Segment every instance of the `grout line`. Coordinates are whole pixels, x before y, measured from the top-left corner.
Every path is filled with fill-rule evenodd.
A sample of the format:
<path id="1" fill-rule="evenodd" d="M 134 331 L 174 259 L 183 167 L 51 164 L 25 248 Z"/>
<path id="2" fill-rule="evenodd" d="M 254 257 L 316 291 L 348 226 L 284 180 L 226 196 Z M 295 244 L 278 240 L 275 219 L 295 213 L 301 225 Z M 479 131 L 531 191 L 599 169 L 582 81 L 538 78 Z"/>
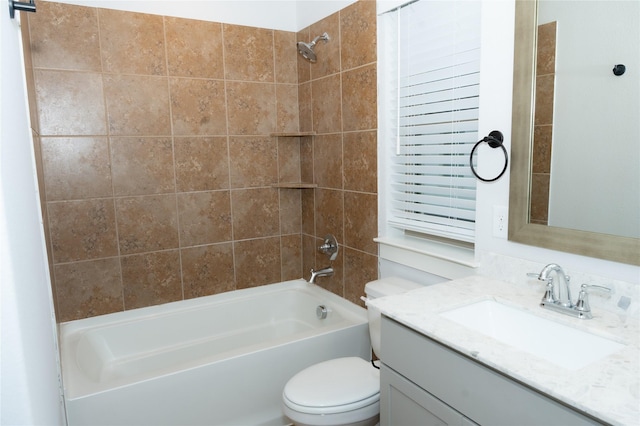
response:
<path id="1" fill-rule="evenodd" d="M 113 168 L 113 157 L 109 119 L 109 111 L 107 99 L 107 95 L 105 81 L 105 67 L 102 54 L 103 50 L 100 17 L 100 10 L 96 8 L 96 14 L 98 37 L 98 45 L 100 57 L 100 71 L 102 84 L 103 98 L 105 114 L 105 129 L 108 155 L 109 159 L 109 165 L 111 185 L 111 198 L 114 211 L 115 227 L 115 234 L 117 250 L 117 256 L 121 289 L 122 305 L 122 311 L 126 311 L 125 294 L 125 287 L 122 263 L 122 255 L 120 245 L 119 215 L 116 201 Z"/>
<path id="2" fill-rule="evenodd" d="M 177 229 L 178 245 L 177 249 L 178 253 L 180 282 L 181 286 L 181 295 L 183 301 L 185 298 L 185 293 L 184 274 L 182 258 L 182 247 L 181 230 L 179 196 L 177 181 L 176 159 L 175 150 L 175 136 L 172 103 L 171 78 L 169 64 L 169 57 L 166 22 L 167 17 L 162 15 L 163 34 L 164 44 L 165 64 L 169 102 L 169 121 L 172 155 L 173 183 L 173 190 L 175 203 L 176 225 Z"/>
<path id="3" fill-rule="evenodd" d="M 231 241 L 230 240 L 232 251 L 231 249 L 233 268 L 233 290 L 237 289 L 237 276 L 236 267 L 237 263 L 236 258 L 236 246 L 235 241 L 234 216 L 233 211 L 234 211 L 232 191 L 234 190 L 231 179 L 231 151 L 230 153 L 231 136 L 229 130 L 229 103 L 227 87 L 227 82 L 232 80 L 227 80 L 226 63 L 226 58 L 227 54 L 225 44 L 225 35 L 224 26 L 227 24 L 221 23 L 220 28 L 220 35 L 222 51 L 222 61 L 225 111 L 226 143 L 228 190 L 229 194 Z"/>
<path id="4" fill-rule="evenodd" d="M 278 232 L 280 239 L 279 243 L 280 245 L 279 249 L 280 253 L 280 278 L 283 282 L 284 269 L 283 267 L 282 244 L 283 225 L 282 220 L 282 205 L 281 201 L 282 193 L 282 188 L 273 188 L 277 191 L 278 215 Z M 276 178 L 278 183 L 281 181 L 280 176 L 280 161 L 279 142 L 280 138 L 275 136 L 275 140 L 276 160 Z"/>
<path id="5" fill-rule="evenodd" d="M 342 167 L 341 168 L 341 190 L 342 216 L 341 220 L 342 228 L 342 240 L 343 250 L 341 250 L 342 259 L 342 274 L 341 279 L 342 297 L 346 297 L 346 290 L 345 277 L 346 273 L 345 250 L 344 251 L 346 235 L 346 208 L 345 204 L 344 177 L 344 110 L 343 87 L 343 83 L 345 72 L 342 61 L 342 13 L 341 9 L 338 13 L 338 33 L 339 41 L 338 45 L 339 53 L 339 69 L 340 73 L 339 82 L 340 112 L 340 123 Z"/>

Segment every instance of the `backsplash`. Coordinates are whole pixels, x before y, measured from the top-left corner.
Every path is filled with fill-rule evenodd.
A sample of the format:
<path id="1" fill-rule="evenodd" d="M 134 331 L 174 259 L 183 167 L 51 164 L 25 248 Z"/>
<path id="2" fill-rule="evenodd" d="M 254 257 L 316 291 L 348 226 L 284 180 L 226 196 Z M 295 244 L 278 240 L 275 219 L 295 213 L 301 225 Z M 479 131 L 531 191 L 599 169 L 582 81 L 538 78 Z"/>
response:
<path id="1" fill-rule="evenodd" d="M 58 322 L 299 278 L 315 264 L 315 247 L 327 232 L 336 234 L 343 250 L 335 265 L 338 272 L 325 286 L 338 294 L 356 300 L 369 277 L 377 276 L 377 249 L 370 243 L 376 232 L 376 212 L 375 2 L 359 2 L 298 33 L 48 2 L 43 2 L 23 26 L 34 138 Z M 312 67 L 297 56 L 295 42 L 316 30 L 315 25 L 333 33 L 327 51 L 318 48 L 320 61 Z M 319 184 L 317 190 L 281 189 L 271 186 L 277 182 L 300 179 L 302 173 Z M 274 138 L 271 133 L 316 130 L 318 137 Z M 331 48 L 335 62 L 326 59 Z M 341 39 L 350 44 L 343 50 Z M 356 49 L 362 43 L 370 47 Z"/>
<path id="2" fill-rule="evenodd" d="M 636 320 L 640 317 L 640 288 L 637 284 L 598 276 L 565 268 L 565 273 L 570 276 L 570 283 L 573 301 L 575 302 L 582 284 L 598 285 L 610 288 L 613 291 L 609 294 L 594 292 L 588 297 L 595 316 L 600 308 Z M 478 251 L 478 258 L 480 265 L 477 270 L 477 274 L 501 280 L 516 285 L 538 284 L 540 289 L 540 299 L 544 295 L 545 287 L 544 283 L 526 275 L 528 273 L 539 273 L 546 264 L 483 251 Z M 623 298 L 629 298 L 630 305 L 626 306 Z"/>

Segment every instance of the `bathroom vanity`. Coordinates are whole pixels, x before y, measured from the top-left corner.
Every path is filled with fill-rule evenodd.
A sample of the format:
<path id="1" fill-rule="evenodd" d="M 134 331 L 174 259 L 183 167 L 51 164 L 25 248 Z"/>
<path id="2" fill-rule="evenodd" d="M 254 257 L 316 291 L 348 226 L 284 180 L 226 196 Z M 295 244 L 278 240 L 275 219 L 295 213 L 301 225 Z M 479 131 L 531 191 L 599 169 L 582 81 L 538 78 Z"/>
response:
<path id="1" fill-rule="evenodd" d="M 383 318 L 383 347 L 391 348 L 383 353 L 383 365 L 381 372 L 381 424 L 391 425 L 438 424 L 435 420 L 451 425 L 493 425 L 502 424 L 521 425 L 578 425 L 601 424 L 548 397 L 453 350 L 391 319 Z"/>
<path id="2" fill-rule="evenodd" d="M 381 359 L 381 425 L 447 424 L 468 426 L 476 424 L 563 425 L 612 424 L 628 425 L 640 423 L 639 331 L 638 318 L 594 309 L 592 320 L 581 320 L 539 308 L 541 285 L 524 279 L 522 285 L 510 284 L 484 277 L 473 276 L 416 290 L 400 295 L 382 298 L 369 302 L 383 312 Z M 605 342 L 614 342 L 615 350 L 583 360 L 580 353 L 569 353 L 565 363 L 551 354 L 550 358 L 506 343 L 453 321 L 446 316 L 447 312 L 488 300 L 511 306 L 533 316 L 542 321 L 549 321 L 582 333 L 587 333 Z M 521 325 L 516 321 L 516 333 Z M 522 328 L 522 334 L 530 333 Z"/>

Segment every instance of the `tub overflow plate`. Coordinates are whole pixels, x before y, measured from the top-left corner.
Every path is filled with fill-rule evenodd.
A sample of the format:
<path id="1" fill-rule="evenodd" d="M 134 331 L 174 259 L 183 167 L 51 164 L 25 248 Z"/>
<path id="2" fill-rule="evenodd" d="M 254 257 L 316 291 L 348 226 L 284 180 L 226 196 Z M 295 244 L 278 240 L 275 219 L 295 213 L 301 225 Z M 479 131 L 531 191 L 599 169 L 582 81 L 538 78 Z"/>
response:
<path id="1" fill-rule="evenodd" d="M 319 319 L 326 319 L 328 314 L 328 310 L 327 310 L 326 306 L 322 305 L 318 305 L 316 309 L 316 314 Z"/>

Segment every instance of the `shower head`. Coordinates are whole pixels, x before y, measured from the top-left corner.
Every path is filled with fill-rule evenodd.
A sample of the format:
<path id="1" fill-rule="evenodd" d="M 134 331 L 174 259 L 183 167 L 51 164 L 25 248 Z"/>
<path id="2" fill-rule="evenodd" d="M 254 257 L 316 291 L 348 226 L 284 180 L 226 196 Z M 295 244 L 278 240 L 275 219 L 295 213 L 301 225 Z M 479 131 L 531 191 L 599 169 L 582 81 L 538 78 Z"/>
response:
<path id="1" fill-rule="evenodd" d="M 303 57 L 309 61 L 313 63 L 317 62 L 316 61 L 316 55 L 313 49 L 313 45 L 309 43 L 302 42 L 298 42 L 297 44 L 298 52 Z"/>
<path id="2" fill-rule="evenodd" d="M 326 32 L 321 35 L 316 37 L 309 43 L 302 42 L 298 42 L 297 45 L 298 53 L 306 59 L 312 63 L 315 63 L 317 59 L 314 51 L 314 47 L 319 40 L 323 40 L 326 44 L 330 38 Z"/>

